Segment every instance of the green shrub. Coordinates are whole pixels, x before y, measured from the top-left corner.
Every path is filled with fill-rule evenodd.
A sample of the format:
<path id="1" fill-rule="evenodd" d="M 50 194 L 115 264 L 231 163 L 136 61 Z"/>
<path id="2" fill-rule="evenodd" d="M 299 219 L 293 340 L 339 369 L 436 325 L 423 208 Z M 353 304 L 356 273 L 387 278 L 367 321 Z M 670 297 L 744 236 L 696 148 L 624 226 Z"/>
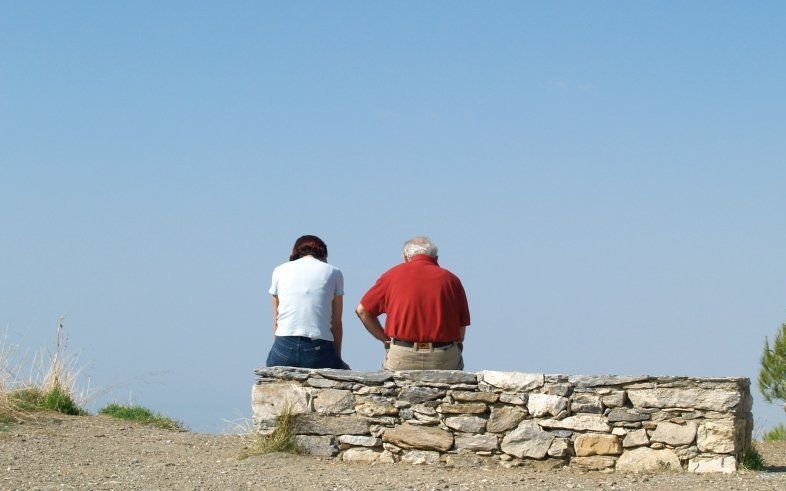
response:
<path id="1" fill-rule="evenodd" d="M 153 411 L 147 408 L 136 405 L 122 405 L 114 403 L 106 406 L 99 411 L 99 413 L 120 419 L 137 422 L 154 426 L 165 429 L 178 430 L 184 430 L 186 429 L 182 422 Z"/>
<path id="2" fill-rule="evenodd" d="M 79 407 L 69 393 L 61 388 L 56 386 L 43 393 L 42 406 L 44 409 L 70 415 L 83 415 L 87 413 Z"/>
<path id="3" fill-rule="evenodd" d="M 59 387 L 55 386 L 46 391 L 36 388 L 24 388 L 13 391 L 8 394 L 6 403 L 10 409 L 17 413 L 25 413 L 43 411 L 52 411 L 70 415 L 85 415 L 87 413 L 77 405 L 72 396 L 65 390 Z"/>
<path id="4" fill-rule="evenodd" d="M 759 471 L 764 470 L 765 466 L 761 455 L 755 447 L 751 447 L 743 453 L 742 457 L 741 462 L 742 467 L 748 470 Z"/>
<path id="5" fill-rule="evenodd" d="M 763 441 L 782 441 L 786 440 L 786 425 L 780 424 L 775 427 L 764 434 Z"/>

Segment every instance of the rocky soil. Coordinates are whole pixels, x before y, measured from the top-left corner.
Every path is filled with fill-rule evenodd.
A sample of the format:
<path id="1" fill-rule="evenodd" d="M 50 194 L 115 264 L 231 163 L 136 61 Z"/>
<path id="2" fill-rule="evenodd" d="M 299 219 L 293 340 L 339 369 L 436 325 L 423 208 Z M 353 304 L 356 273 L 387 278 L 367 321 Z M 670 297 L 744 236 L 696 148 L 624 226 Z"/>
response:
<path id="1" fill-rule="evenodd" d="M 571 469 L 504 468 L 495 464 L 483 467 L 464 466 L 351 463 L 313 457 L 277 454 L 238 459 L 248 441 L 241 437 L 167 431 L 104 417 L 74 417 L 50 414 L 28 424 L 0 426 L 0 489 L 327 489 L 331 490 L 448 489 L 470 490 L 481 489 L 659 489 L 742 490 L 786 489 L 786 443 L 757 444 L 769 468 L 764 472 L 743 471 L 733 475 L 698 475 L 686 473 L 634 474 L 583 472 Z"/>

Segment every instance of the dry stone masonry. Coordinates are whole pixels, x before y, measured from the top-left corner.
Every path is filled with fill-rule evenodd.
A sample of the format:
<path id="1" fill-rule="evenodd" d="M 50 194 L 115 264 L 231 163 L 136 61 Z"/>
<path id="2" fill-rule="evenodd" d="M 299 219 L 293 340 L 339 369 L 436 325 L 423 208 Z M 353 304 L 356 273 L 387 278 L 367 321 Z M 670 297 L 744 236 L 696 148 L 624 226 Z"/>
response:
<path id="1" fill-rule="evenodd" d="M 362 372 L 326 369 L 321 370 L 276 367 L 255 369 L 257 379 L 252 392 L 253 420 L 258 431 L 269 434 L 275 427 L 277 418 L 285 409 L 295 414 L 295 442 L 304 453 L 341 458 L 346 461 L 424 464 L 475 465 L 494 460 L 505 466 L 528 465 L 551 467 L 568 465 L 579 469 L 645 472 L 668 470 L 698 472 L 735 472 L 743 453 L 750 447 L 752 428 L 750 381 L 745 378 L 705 378 L 633 376 L 574 376 L 490 371 L 472 372 L 431 370 Z"/>

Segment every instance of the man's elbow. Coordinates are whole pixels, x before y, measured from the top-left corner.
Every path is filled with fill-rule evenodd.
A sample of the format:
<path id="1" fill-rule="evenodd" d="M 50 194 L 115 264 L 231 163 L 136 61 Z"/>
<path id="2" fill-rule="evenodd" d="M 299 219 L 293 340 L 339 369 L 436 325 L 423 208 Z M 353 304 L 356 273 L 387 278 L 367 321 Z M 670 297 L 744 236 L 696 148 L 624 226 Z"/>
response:
<path id="1" fill-rule="evenodd" d="M 368 313 L 367 312 L 364 308 L 362 304 L 359 304 L 357 308 L 355 310 L 356 315 L 361 318 L 363 318 L 364 314 Z"/>

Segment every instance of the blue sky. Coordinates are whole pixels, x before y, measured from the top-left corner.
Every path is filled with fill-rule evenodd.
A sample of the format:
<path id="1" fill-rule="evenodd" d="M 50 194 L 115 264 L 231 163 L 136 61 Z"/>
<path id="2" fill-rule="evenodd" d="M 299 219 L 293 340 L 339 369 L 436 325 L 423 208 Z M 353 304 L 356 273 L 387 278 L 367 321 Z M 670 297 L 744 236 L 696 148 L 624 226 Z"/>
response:
<path id="1" fill-rule="evenodd" d="M 0 326 L 7 326 L 12 340 L 31 350 L 52 342 L 58 317 L 66 314 L 66 328 L 96 392 L 91 408 L 110 400 L 138 402 L 181 418 L 198 431 L 219 431 L 223 420 L 250 415 L 251 369 L 263 363 L 271 343 L 268 289 L 272 268 L 286 259 L 296 236 L 316 233 L 328 243 L 331 261 L 346 274 L 346 304 L 353 307 L 378 275 L 398 262 L 401 244 L 412 235 L 428 234 L 441 246 L 441 262 L 464 280 L 472 314 L 466 352 L 467 368 L 578 373 L 633 373 L 756 376 L 763 340 L 786 321 L 786 130 L 786 7 L 780 2 L 490 2 L 246 2 L 193 4 L 189 2 L 6 2 L 0 22 Z M 381 349 L 350 312 L 345 315 L 345 357 L 355 369 L 376 369 L 381 362 Z M 757 399 L 754 409 L 759 428 L 786 420 L 783 410 Z"/>

